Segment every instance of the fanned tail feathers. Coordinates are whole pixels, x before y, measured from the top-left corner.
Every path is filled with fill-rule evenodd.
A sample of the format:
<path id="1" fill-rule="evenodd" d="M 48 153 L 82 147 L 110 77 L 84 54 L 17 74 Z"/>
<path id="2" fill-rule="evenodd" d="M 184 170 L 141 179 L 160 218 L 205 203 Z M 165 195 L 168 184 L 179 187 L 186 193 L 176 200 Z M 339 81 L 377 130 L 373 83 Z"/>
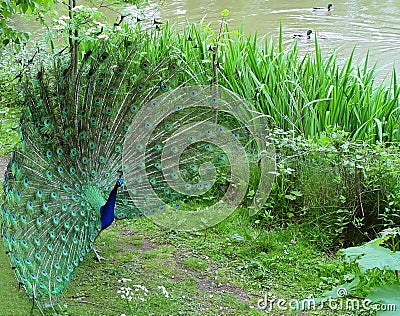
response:
<path id="1" fill-rule="evenodd" d="M 117 43 L 108 43 L 102 48 L 87 52 L 79 66 L 76 78 L 69 78 L 70 66 L 60 57 L 54 59 L 53 70 L 40 69 L 34 78 L 28 75 L 23 83 L 27 109 L 21 121 L 22 149 L 13 153 L 6 174 L 5 188 L 6 200 L 2 207 L 4 221 L 3 236 L 10 261 L 18 278 L 23 284 L 29 296 L 39 302 L 50 302 L 60 293 L 71 277 L 72 272 L 93 246 L 93 242 L 101 229 L 99 209 L 105 202 L 122 166 L 122 149 L 124 137 L 128 130 L 131 119 L 142 106 L 157 95 L 169 89 L 169 85 L 174 85 L 179 63 L 171 53 L 156 59 L 149 59 L 142 48 L 144 39 L 140 36 Z"/>

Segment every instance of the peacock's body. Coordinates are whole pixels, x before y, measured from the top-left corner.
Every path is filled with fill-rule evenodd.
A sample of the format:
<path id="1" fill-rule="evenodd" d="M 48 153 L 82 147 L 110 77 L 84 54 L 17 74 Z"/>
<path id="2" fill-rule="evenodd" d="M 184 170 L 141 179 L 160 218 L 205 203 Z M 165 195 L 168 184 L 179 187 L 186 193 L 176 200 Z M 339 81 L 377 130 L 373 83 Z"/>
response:
<path id="1" fill-rule="evenodd" d="M 51 71 L 40 66 L 33 76 L 28 73 L 23 80 L 26 109 L 20 123 L 22 147 L 13 152 L 5 177 L 5 202 L 2 206 L 3 226 L 3 238 L 12 267 L 30 297 L 41 306 L 51 305 L 70 280 L 73 271 L 93 247 L 93 243 L 101 230 L 109 226 L 114 218 L 129 218 L 152 214 L 159 223 L 175 228 L 190 229 L 207 227 L 224 218 L 240 203 L 247 191 L 250 172 L 243 160 L 247 159 L 255 166 L 267 167 L 266 157 L 256 148 L 265 145 L 263 120 L 250 111 L 241 100 L 222 88 L 182 88 L 181 74 L 186 65 L 174 48 L 164 55 L 155 53 L 150 56 L 145 53 L 149 40 L 139 36 L 117 44 L 109 44 L 86 52 L 76 71 L 61 58 L 52 58 Z M 217 205 L 210 214 L 203 213 L 188 220 L 187 214 L 182 217 L 179 212 L 183 205 L 190 204 L 190 199 L 198 200 L 205 196 Z M 269 190 L 268 177 L 260 178 L 266 191 L 255 194 L 254 208 L 262 204 Z M 223 180 L 215 181 L 215 176 L 222 176 Z M 235 125 L 234 120 L 243 122 Z"/>

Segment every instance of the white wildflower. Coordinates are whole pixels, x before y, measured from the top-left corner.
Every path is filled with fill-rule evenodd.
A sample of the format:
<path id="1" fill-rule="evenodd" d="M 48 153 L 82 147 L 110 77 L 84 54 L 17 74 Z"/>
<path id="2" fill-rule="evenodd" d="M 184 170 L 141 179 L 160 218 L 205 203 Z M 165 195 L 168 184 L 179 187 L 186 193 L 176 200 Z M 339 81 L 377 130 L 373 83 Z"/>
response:
<path id="1" fill-rule="evenodd" d="M 106 34 L 102 34 L 98 35 L 99 40 L 100 39 L 103 39 L 108 40 L 109 38 L 110 37 Z"/>
<path id="2" fill-rule="evenodd" d="M 79 6 L 75 6 L 72 10 L 73 11 L 75 11 L 83 9 L 85 7 L 82 5 L 77 5 Z"/>

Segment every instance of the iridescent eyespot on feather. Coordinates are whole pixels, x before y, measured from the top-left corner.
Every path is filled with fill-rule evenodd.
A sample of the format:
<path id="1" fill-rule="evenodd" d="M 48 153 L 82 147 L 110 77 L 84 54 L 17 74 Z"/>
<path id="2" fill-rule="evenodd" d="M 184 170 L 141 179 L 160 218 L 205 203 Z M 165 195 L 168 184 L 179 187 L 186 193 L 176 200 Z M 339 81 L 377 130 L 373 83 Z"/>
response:
<path id="1" fill-rule="evenodd" d="M 134 106 L 131 107 L 131 112 L 134 113 L 136 112 L 136 107 Z"/>
<path id="2" fill-rule="evenodd" d="M 96 124 L 97 126 L 97 120 L 95 119 L 91 119 L 91 125 L 95 126 Z"/>
<path id="3" fill-rule="evenodd" d="M 71 148 L 70 155 L 72 157 L 76 157 L 77 155 L 77 151 L 74 147 L 72 150 Z"/>
<path id="4" fill-rule="evenodd" d="M 107 52 L 103 52 L 101 55 L 101 59 L 103 60 L 107 59 L 108 55 L 108 53 Z"/>
<path id="5" fill-rule="evenodd" d="M 124 70 L 124 66 L 121 65 L 117 67 L 117 71 L 120 75 Z"/>
<path id="6" fill-rule="evenodd" d="M 95 105 L 100 105 L 100 102 L 101 104 L 100 98 L 96 97 L 94 101 L 95 103 Z"/>
<path id="7" fill-rule="evenodd" d="M 69 109 L 67 108 L 63 108 L 62 113 L 63 115 L 67 115 L 69 113 Z"/>
<path id="8" fill-rule="evenodd" d="M 137 87 L 137 89 L 139 92 L 143 91 L 144 87 L 144 85 L 143 84 L 139 84 Z"/>
<path id="9" fill-rule="evenodd" d="M 108 131 L 107 130 L 103 130 L 101 134 L 102 137 L 104 138 L 108 137 Z"/>
<path id="10" fill-rule="evenodd" d="M 110 87 L 109 89 L 109 93 L 112 94 L 114 94 L 115 90 L 113 87 Z"/>
<path id="11" fill-rule="evenodd" d="M 144 60 L 141 65 L 143 69 L 148 69 L 148 68 L 150 64 L 147 60 Z"/>
<path id="12" fill-rule="evenodd" d="M 163 91 L 167 91 L 169 86 L 168 85 L 167 83 L 163 83 L 161 84 L 161 88 Z"/>
<path id="13" fill-rule="evenodd" d="M 176 71 L 178 69 L 178 65 L 175 63 L 174 63 L 170 66 L 170 70 L 172 71 Z"/>
<path id="14" fill-rule="evenodd" d="M 98 81 L 99 84 L 103 84 L 104 82 L 104 78 L 99 78 Z"/>
<path id="15" fill-rule="evenodd" d="M 105 114 L 107 115 L 111 115 L 112 112 L 110 108 L 106 108 L 105 110 Z"/>

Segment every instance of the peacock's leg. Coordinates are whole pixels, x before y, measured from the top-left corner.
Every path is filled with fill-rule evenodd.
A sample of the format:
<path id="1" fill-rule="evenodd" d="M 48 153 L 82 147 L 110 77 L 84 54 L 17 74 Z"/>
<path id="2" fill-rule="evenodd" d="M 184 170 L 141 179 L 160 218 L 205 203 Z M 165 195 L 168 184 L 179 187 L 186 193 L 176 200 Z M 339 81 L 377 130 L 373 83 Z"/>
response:
<path id="1" fill-rule="evenodd" d="M 92 248 L 95 255 L 94 259 L 95 259 L 99 262 L 101 262 L 101 260 L 106 260 L 104 257 L 100 256 L 97 250 L 93 247 L 94 248 Z"/>

